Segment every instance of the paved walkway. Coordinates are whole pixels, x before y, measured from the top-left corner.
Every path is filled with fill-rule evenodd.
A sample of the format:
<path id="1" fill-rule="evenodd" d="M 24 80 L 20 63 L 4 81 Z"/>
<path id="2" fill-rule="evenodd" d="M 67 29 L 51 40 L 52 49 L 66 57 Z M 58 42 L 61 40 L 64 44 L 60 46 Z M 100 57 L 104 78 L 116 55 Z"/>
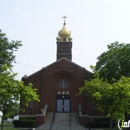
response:
<path id="1" fill-rule="evenodd" d="M 53 125 L 52 130 L 70 130 L 70 113 L 57 113 L 56 112 L 55 117 Z M 71 130 L 87 130 L 86 128 L 79 125 L 78 116 L 78 114 L 76 113 L 71 113 Z M 52 119 L 53 113 L 47 113 L 47 116 L 45 124 L 35 129 L 38 130 L 49 130 L 50 124 Z"/>

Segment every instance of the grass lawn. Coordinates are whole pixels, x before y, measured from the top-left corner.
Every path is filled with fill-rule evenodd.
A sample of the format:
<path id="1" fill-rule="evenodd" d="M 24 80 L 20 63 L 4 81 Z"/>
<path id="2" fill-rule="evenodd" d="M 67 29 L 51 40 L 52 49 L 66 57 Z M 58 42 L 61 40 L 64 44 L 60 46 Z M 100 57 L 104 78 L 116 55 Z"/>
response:
<path id="1" fill-rule="evenodd" d="M 5 123 L 4 126 L 4 130 L 19 130 L 16 128 L 12 128 L 14 127 L 12 123 Z M 0 127 L 1 129 L 1 125 L 0 123 Z"/>
<path id="2" fill-rule="evenodd" d="M 4 130 L 18 130 L 18 128 L 13 128 L 7 127 L 5 128 L 4 126 Z"/>

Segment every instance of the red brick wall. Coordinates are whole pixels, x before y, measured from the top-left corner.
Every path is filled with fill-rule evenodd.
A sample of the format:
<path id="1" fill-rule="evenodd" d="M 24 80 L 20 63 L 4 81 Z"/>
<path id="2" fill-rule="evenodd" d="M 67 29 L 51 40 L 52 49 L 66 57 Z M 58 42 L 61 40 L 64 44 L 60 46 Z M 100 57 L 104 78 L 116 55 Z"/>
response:
<path id="1" fill-rule="evenodd" d="M 88 127 L 88 122 L 89 120 L 87 115 L 80 115 L 79 118 L 79 124 L 85 127 Z"/>
<path id="2" fill-rule="evenodd" d="M 25 85 L 27 85 L 29 83 L 33 83 L 34 84 L 34 88 L 37 88 L 37 93 L 40 97 L 41 87 L 40 88 L 41 84 L 40 81 L 41 83 L 41 71 L 39 71 L 35 73 L 34 74 L 29 76 L 29 77 L 21 79 L 24 81 Z M 34 102 L 34 108 L 30 108 L 29 106 L 27 107 L 23 106 L 20 100 L 20 107 L 25 109 L 25 112 L 20 111 L 20 114 L 27 115 L 25 114 L 32 115 L 36 114 L 41 113 L 40 104 L 39 102 Z"/>
<path id="3" fill-rule="evenodd" d="M 92 108 L 91 104 L 92 103 L 88 101 L 87 104 L 87 108 L 82 96 L 79 96 L 75 95 L 79 92 L 79 88 L 83 86 L 85 78 L 87 81 L 91 76 L 92 74 L 83 68 L 68 60 L 63 58 L 64 59 L 60 59 L 59 61 L 52 64 L 44 68 L 36 73 L 32 75 L 31 75 L 25 79 L 23 79 L 25 83 L 26 84 L 30 82 L 32 82 L 38 90 L 37 94 L 38 93 L 40 97 L 40 101 L 39 103 L 35 102 L 34 108 L 31 108 L 27 107 L 25 112 L 23 113 L 21 112 L 20 114 L 37 114 L 41 113 L 41 109 L 43 109 L 45 105 L 48 105 L 48 111 L 52 112 L 55 110 L 56 106 L 56 96 L 59 90 L 60 91 L 69 91 L 71 98 L 71 111 L 73 112 L 77 112 L 77 106 L 80 105 L 86 107 L 87 111 L 91 113 Z M 63 79 L 65 79 L 69 82 L 69 86 L 68 87 L 64 89 L 59 87 L 59 81 Z"/>
<path id="4" fill-rule="evenodd" d="M 68 58 L 66 59 L 72 60 L 72 42 L 57 42 L 57 60 L 61 59 L 63 57 Z"/>
<path id="5" fill-rule="evenodd" d="M 45 115 L 44 117 L 41 113 L 41 115 L 36 115 L 36 123 L 35 121 L 36 127 L 43 125 L 45 121 Z"/>

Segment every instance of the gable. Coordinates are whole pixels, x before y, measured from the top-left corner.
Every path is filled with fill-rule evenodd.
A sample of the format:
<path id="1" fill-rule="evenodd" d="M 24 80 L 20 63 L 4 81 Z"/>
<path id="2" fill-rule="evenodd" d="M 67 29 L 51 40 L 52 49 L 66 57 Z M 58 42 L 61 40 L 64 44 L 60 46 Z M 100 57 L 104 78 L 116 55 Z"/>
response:
<path id="1" fill-rule="evenodd" d="M 69 64 L 69 66 L 72 66 L 77 68 L 78 69 L 85 69 L 85 71 L 92 74 L 93 73 L 87 70 L 83 67 L 71 61 L 64 57 L 60 59 L 45 67 L 43 67 L 43 69 L 47 69 L 52 67 L 55 66 L 61 65 L 61 66 L 65 64 Z"/>
<path id="2" fill-rule="evenodd" d="M 49 72 L 51 73 L 52 72 L 54 73 L 62 71 L 62 72 L 66 71 L 71 72 L 71 71 L 75 72 L 75 73 L 79 71 L 80 74 L 81 71 L 85 71 L 83 73 L 86 75 L 92 75 L 92 72 L 91 72 L 87 70 L 83 67 L 71 61 L 64 57 L 60 59 L 45 67 L 44 67 L 40 70 L 28 76 L 22 78 L 22 79 L 26 79 L 30 78 L 28 79 L 35 77 L 36 75 L 39 76 L 41 75 L 41 73 L 47 72 L 45 73 Z"/>

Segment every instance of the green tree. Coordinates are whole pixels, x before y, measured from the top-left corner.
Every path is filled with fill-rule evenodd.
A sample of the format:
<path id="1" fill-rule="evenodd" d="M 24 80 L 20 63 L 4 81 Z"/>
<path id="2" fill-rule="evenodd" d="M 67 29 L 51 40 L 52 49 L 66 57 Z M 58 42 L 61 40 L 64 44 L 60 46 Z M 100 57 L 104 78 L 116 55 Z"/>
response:
<path id="1" fill-rule="evenodd" d="M 130 77 L 130 68 L 129 70 L 130 66 L 130 44 L 128 44 L 120 43 L 116 41 L 115 43 L 111 43 L 111 44 L 106 47 L 108 47 L 108 51 L 104 52 L 97 58 L 98 60 L 96 64 L 96 69 L 99 73 L 100 77 L 104 79 L 104 80 L 107 79 L 109 83 L 112 83 L 118 81 L 122 76 L 129 77 Z"/>
<path id="2" fill-rule="evenodd" d="M 85 96 L 91 95 L 93 102 L 96 106 L 98 110 L 99 110 L 105 115 L 109 117 L 110 117 L 110 121 L 111 127 L 112 129 L 112 120 L 114 119 L 119 120 L 120 118 L 124 118 L 124 111 L 128 108 L 130 107 L 130 78 L 128 78 L 123 76 L 118 80 L 120 81 L 110 84 L 109 82 L 105 81 L 101 78 L 100 79 L 97 72 L 95 78 L 90 80 L 91 81 L 85 81 L 85 82 L 84 86 L 80 88 L 79 93 L 80 94 L 87 95 Z"/>
<path id="3" fill-rule="evenodd" d="M 11 66 L 14 61 L 15 63 L 15 57 L 14 52 L 17 51 L 20 46 L 22 46 L 21 41 L 13 41 L 9 42 L 7 36 L 6 38 L 6 34 L 4 33 L 2 33 L 1 29 L 0 32 L 0 69 L 2 65 L 7 64 L 9 66 Z"/>
<path id="4" fill-rule="evenodd" d="M 10 118 L 14 118 L 14 117 L 19 115 L 20 107 L 20 102 L 19 101 L 15 102 L 17 103 L 16 106 L 12 106 L 12 109 L 13 113 L 10 117 Z"/>
<path id="5" fill-rule="evenodd" d="M 15 111 L 12 108 L 18 107 L 18 102 L 20 99 L 21 98 L 23 99 L 22 102 L 23 100 L 22 104 L 26 106 L 28 106 L 29 102 L 33 100 L 34 101 L 39 101 L 39 96 L 37 94 L 37 89 L 33 89 L 31 83 L 26 86 L 24 85 L 23 81 L 16 80 L 15 77 L 17 75 L 11 72 L 9 67 L 6 65 L 5 65 L 1 67 L 2 71 L 0 71 L 0 111 L 4 112 L 3 113 L 2 121 L 1 130 L 3 130 L 3 124 L 4 118 L 8 118 L 9 116 L 13 115 Z"/>

